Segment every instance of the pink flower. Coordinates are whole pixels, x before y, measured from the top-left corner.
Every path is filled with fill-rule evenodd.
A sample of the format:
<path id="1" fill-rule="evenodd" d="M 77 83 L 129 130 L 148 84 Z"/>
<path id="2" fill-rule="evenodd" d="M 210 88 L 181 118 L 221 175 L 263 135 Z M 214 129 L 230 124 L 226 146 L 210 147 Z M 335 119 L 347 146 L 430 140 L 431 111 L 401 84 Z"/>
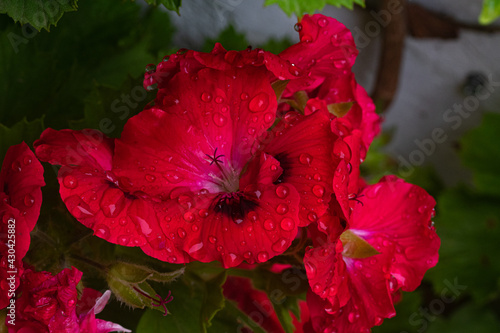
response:
<path id="1" fill-rule="evenodd" d="M 130 332 L 119 325 L 94 318 L 96 313 L 100 313 L 111 295 L 109 291 L 102 295 L 93 289 L 84 289 L 82 299 L 78 299 L 77 285 L 83 274 L 75 268 L 63 270 L 55 276 L 48 272 L 35 272 L 29 269 L 24 272 L 21 285 L 22 293 L 16 304 L 16 318 L 15 325 L 10 325 L 8 321 L 9 332 L 66 333 L 104 333 L 116 331 Z"/>
<path id="2" fill-rule="evenodd" d="M 23 270 L 22 260 L 28 250 L 30 242 L 30 233 L 38 220 L 42 199 L 41 187 L 45 185 L 43 177 L 43 168 L 25 142 L 20 144 L 10 147 L 4 159 L 0 174 L 0 280 L 0 309 L 6 307 L 9 303 L 9 299 L 14 296 L 14 290 L 19 286 L 19 278 L 22 274 Z"/>

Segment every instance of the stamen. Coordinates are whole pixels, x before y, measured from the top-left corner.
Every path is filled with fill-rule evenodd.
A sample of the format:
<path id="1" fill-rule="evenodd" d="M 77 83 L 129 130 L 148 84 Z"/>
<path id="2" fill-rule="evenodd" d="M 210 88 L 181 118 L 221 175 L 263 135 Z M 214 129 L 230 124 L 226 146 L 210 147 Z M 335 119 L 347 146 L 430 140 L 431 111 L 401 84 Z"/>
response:
<path id="1" fill-rule="evenodd" d="M 213 156 L 206 154 L 205 154 L 211 161 L 210 165 L 214 164 L 215 163 L 218 168 L 221 172 L 224 179 L 229 180 L 229 178 L 219 163 L 223 163 L 224 162 L 218 159 L 225 156 L 226 155 L 217 155 L 217 152 L 218 148 L 215 148 L 215 150 Z"/>
<path id="2" fill-rule="evenodd" d="M 348 195 L 348 199 L 350 200 L 354 200 L 361 204 L 363 206 L 364 206 L 363 202 L 361 202 L 358 198 L 362 197 L 365 195 L 360 195 L 353 193 L 352 193 Z"/>
<path id="3" fill-rule="evenodd" d="M 155 295 L 160 299 L 158 300 L 152 297 L 138 288 L 134 287 L 133 288 L 133 289 L 142 295 L 154 301 L 150 304 L 153 306 L 161 306 L 163 307 L 165 311 L 164 316 L 167 316 L 168 312 L 167 306 L 165 305 L 169 303 L 173 300 L 173 296 L 171 295 L 171 291 L 169 291 L 167 296 L 163 299 L 159 294 Z M 155 304 L 155 302 L 157 303 L 159 304 Z"/>

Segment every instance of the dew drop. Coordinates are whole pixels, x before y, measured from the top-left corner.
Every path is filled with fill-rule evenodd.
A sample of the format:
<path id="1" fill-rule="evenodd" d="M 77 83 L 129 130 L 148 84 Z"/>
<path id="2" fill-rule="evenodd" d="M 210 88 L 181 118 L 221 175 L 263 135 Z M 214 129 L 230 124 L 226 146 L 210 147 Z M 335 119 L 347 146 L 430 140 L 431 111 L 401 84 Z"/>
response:
<path id="1" fill-rule="evenodd" d="M 358 314 L 354 312 L 350 312 L 348 315 L 348 320 L 350 323 L 354 323 L 359 317 L 359 314 Z"/>
<path id="2" fill-rule="evenodd" d="M 321 18 L 318 20 L 318 24 L 320 27 L 324 27 L 327 26 L 329 22 L 328 21 L 326 18 Z"/>
<path id="3" fill-rule="evenodd" d="M 264 221 L 264 229 L 270 231 L 274 230 L 275 228 L 275 224 L 273 220 L 269 219 L 268 219 Z"/>
<path id="4" fill-rule="evenodd" d="M 276 195 L 280 198 L 282 199 L 286 198 L 289 194 L 289 188 L 285 185 L 279 185 L 276 189 Z"/>
<path id="5" fill-rule="evenodd" d="M 32 160 L 30 156 L 25 156 L 23 160 L 24 165 L 28 165 L 32 163 Z"/>
<path id="6" fill-rule="evenodd" d="M 302 24 L 298 23 L 297 22 L 294 26 L 294 30 L 298 32 L 300 32 L 302 29 Z"/>
<path id="7" fill-rule="evenodd" d="M 202 218 L 206 218 L 209 214 L 208 210 L 206 209 L 201 209 L 198 213 L 198 215 Z"/>
<path id="8" fill-rule="evenodd" d="M 207 102 L 207 103 L 211 101 L 212 99 L 212 95 L 210 93 L 204 92 L 203 94 L 202 92 L 201 98 L 203 102 Z"/>
<path id="9" fill-rule="evenodd" d="M 366 191 L 366 196 L 371 199 L 373 199 L 377 197 L 382 187 L 382 185 L 381 184 L 377 184 L 372 186 L 371 186 L 367 192 Z"/>
<path id="10" fill-rule="evenodd" d="M 267 252 L 263 251 L 258 253 L 257 258 L 259 262 L 266 262 L 269 258 L 269 256 Z"/>
<path id="11" fill-rule="evenodd" d="M 287 247 L 288 241 L 284 238 L 280 238 L 279 240 L 272 244 L 272 250 L 277 253 L 281 253 L 284 252 Z"/>
<path id="12" fill-rule="evenodd" d="M 337 59 L 339 60 L 334 60 L 333 63 L 335 67 L 335 68 L 340 69 L 344 68 L 347 64 L 347 61 L 343 59 Z"/>
<path id="13" fill-rule="evenodd" d="M 227 118 L 223 115 L 222 114 L 217 112 L 213 116 L 213 120 L 215 124 L 216 125 L 220 127 L 221 127 L 225 126 L 227 122 Z"/>
<path id="14" fill-rule="evenodd" d="M 152 64 L 148 64 L 145 68 L 145 71 L 147 74 L 151 74 L 155 72 L 156 70 L 156 65 Z"/>
<path id="15" fill-rule="evenodd" d="M 129 241 L 130 241 L 130 237 L 126 235 L 122 235 L 117 238 L 118 244 L 124 246 L 128 245 Z"/>
<path id="16" fill-rule="evenodd" d="M 427 206 L 426 205 L 422 205 L 424 206 L 420 206 L 418 209 L 418 212 L 421 214 L 425 213 L 427 209 Z"/>
<path id="17" fill-rule="evenodd" d="M 121 226 L 125 226 L 128 222 L 129 221 L 125 218 L 121 218 L 119 219 L 119 223 Z"/>
<path id="18" fill-rule="evenodd" d="M 34 204 L 35 200 L 32 195 L 28 194 L 26 194 L 24 198 L 24 205 L 27 207 L 32 207 Z"/>
<path id="19" fill-rule="evenodd" d="M 224 99 L 223 97 L 219 96 L 218 95 L 215 99 L 215 101 L 218 105 L 219 104 L 223 103 Z"/>
<path id="20" fill-rule="evenodd" d="M 242 93 L 240 96 L 241 100 L 247 100 L 249 97 L 250 96 L 246 93 Z"/>
<path id="21" fill-rule="evenodd" d="M 248 128 L 248 131 L 247 131 L 249 135 L 254 135 L 256 131 L 256 129 L 252 127 Z"/>
<path id="22" fill-rule="evenodd" d="M 209 242 L 213 244 L 215 244 L 217 242 L 217 238 L 214 236 L 209 236 Z"/>
<path id="23" fill-rule="evenodd" d="M 126 199 L 122 191 L 117 188 L 109 188 L 104 192 L 99 205 L 103 213 L 106 217 L 113 218 L 117 217 L 121 213 L 124 208 L 126 204 Z"/>
<path id="24" fill-rule="evenodd" d="M 309 35 L 305 35 L 307 34 L 303 35 L 300 39 L 301 42 L 309 43 L 310 42 L 313 40 L 311 36 Z"/>
<path id="25" fill-rule="evenodd" d="M 323 186 L 319 185 L 315 185 L 312 187 L 312 191 L 315 196 L 319 198 L 321 198 L 323 197 L 325 192 L 325 188 Z"/>
<path id="26" fill-rule="evenodd" d="M 186 212 L 183 216 L 184 220 L 190 223 L 194 221 L 195 217 L 195 215 L 190 211 Z"/>
<path id="27" fill-rule="evenodd" d="M 281 215 L 283 215 L 287 213 L 289 209 L 288 205 L 283 203 L 281 203 L 277 206 L 276 211 L 277 213 Z"/>
<path id="28" fill-rule="evenodd" d="M 316 283 L 313 288 L 313 291 L 317 294 L 322 291 L 322 288 L 320 284 L 318 283 Z"/>
<path id="29" fill-rule="evenodd" d="M 290 231 L 294 229 L 295 225 L 295 223 L 292 218 L 286 217 L 281 222 L 281 228 L 286 231 Z"/>
<path id="30" fill-rule="evenodd" d="M 66 175 L 63 180 L 63 184 L 66 188 L 71 189 L 75 189 L 78 185 L 78 181 L 75 177 L 71 175 Z"/>
<path id="31" fill-rule="evenodd" d="M 296 66 L 292 64 L 289 68 L 289 72 L 293 75 L 295 76 L 299 76 L 302 75 L 302 70 Z"/>
<path id="32" fill-rule="evenodd" d="M 299 162 L 304 165 L 311 165 L 313 158 L 310 154 L 306 153 L 301 153 L 299 157 Z"/>
<path id="33" fill-rule="evenodd" d="M 145 179 L 149 182 L 153 182 L 157 179 L 156 178 L 154 175 L 148 174 L 145 177 Z"/>
<path id="34" fill-rule="evenodd" d="M 344 141 L 339 139 L 335 141 L 333 152 L 338 158 L 343 159 L 347 161 L 350 161 L 351 157 L 351 150 L 348 144 Z"/>
<path id="35" fill-rule="evenodd" d="M 183 228 L 179 228 L 177 231 L 178 236 L 181 238 L 185 238 L 186 236 L 186 232 Z"/>
<path id="36" fill-rule="evenodd" d="M 261 112 L 267 109 L 269 105 L 269 96 L 266 92 L 261 92 L 259 93 L 253 97 L 249 103 L 249 107 L 250 111 L 255 112 Z"/>
<path id="37" fill-rule="evenodd" d="M 167 180 L 169 183 L 176 184 L 182 182 L 183 178 L 177 173 L 173 171 L 169 171 L 165 173 L 164 176 Z"/>
<path id="38" fill-rule="evenodd" d="M 110 237 L 110 232 L 109 228 L 105 225 L 101 224 L 101 225 L 96 226 L 95 231 L 95 235 L 106 240 Z"/>

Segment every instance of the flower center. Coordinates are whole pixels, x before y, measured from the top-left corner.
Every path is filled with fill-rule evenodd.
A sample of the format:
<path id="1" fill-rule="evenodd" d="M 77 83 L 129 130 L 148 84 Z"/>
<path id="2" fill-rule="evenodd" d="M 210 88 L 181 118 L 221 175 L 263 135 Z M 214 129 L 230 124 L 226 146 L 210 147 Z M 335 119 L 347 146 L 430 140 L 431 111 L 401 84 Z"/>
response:
<path id="1" fill-rule="evenodd" d="M 210 161 L 210 165 L 216 165 L 220 172 L 220 175 L 216 175 L 212 173 L 208 174 L 213 178 L 213 182 L 219 187 L 220 192 L 225 192 L 229 194 L 236 194 L 239 190 L 239 171 L 235 169 L 228 163 L 224 164 L 223 158 L 226 156 L 222 155 L 223 154 L 217 155 L 217 148 L 216 148 L 213 155 L 206 154 Z"/>

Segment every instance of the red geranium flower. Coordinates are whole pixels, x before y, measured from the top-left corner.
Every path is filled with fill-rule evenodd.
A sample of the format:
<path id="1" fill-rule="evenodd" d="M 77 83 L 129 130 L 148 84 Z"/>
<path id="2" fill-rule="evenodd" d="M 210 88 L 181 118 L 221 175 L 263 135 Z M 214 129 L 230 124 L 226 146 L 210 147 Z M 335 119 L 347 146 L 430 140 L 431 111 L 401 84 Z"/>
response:
<path id="1" fill-rule="evenodd" d="M 15 325 L 9 324 L 8 317 L 6 322 L 10 332 L 65 333 L 104 333 L 116 331 L 131 332 L 119 325 L 94 318 L 103 309 L 110 296 L 109 291 L 102 295 L 93 289 L 84 289 L 82 297 L 78 299 L 77 285 L 83 274 L 75 268 L 63 270 L 55 276 L 48 272 L 35 272 L 29 269 L 23 275 L 21 288 L 23 293 L 16 303 L 16 314 Z"/>
<path id="2" fill-rule="evenodd" d="M 43 168 L 25 142 L 20 144 L 10 147 L 4 159 L 0 175 L 0 280 L 0 309 L 6 307 L 9 303 L 9 299 L 13 297 L 13 291 L 19 284 L 19 278 L 22 274 L 23 270 L 22 260 L 28 250 L 30 242 L 30 233 L 33 229 L 39 216 L 42 199 L 41 187 L 45 185 L 43 177 Z"/>
<path id="3" fill-rule="evenodd" d="M 395 315 L 393 304 L 399 290 L 412 291 L 419 285 L 426 271 L 437 263 L 440 241 L 431 222 L 435 203 L 434 199 L 418 186 L 409 184 L 393 176 L 386 176 L 378 184 L 367 186 L 361 191 L 350 217 L 349 228 L 339 239 L 334 236 L 312 230 L 314 248 L 307 250 L 304 261 L 311 288 L 308 294 L 308 302 L 313 326 L 316 331 L 365 332 L 375 325 L 380 325 L 384 319 Z"/>
<path id="4" fill-rule="evenodd" d="M 149 66 L 145 79 L 145 87 L 159 89 L 154 104 L 128 121 L 120 139 L 113 140 L 96 131 L 46 130 L 35 144 L 37 154 L 42 160 L 65 166 L 59 171 L 60 193 L 70 212 L 81 222 L 94 230 L 96 235 L 116 244 L 141 247 L 145 253 L 165 261 L 180 263 L 196 260 L 205 262 L 219 260 L 227 267 L 236 266 L 244 260 L 250 263 L 263 262 L 285 251 L 297 233 L 297 228 L 315 222 L 327 212 L 332 195 L 333 172 L 339 160 L 333 153 L 337 150 L 343 160 L 349 149 L 342 136 L 363 129 L 361 116 L 341 121 L 326 108 L 308 107 L 305 115 L 295 111 L 288 112 L 274 125 L 277 115 L 279 90 L 285 79 L 300 87 L 303 72 L 287 60 L 261 50 L 226 51 L 218 43 L 210 54 L 184 50 L 164 59 L 156 68 Z M 324 49 L 322 39 L 316 46 L 326 58 L 327 52 L 339 53 L 335 48 Z M 331 21 L 334 31 L 341 24 Z"/>

